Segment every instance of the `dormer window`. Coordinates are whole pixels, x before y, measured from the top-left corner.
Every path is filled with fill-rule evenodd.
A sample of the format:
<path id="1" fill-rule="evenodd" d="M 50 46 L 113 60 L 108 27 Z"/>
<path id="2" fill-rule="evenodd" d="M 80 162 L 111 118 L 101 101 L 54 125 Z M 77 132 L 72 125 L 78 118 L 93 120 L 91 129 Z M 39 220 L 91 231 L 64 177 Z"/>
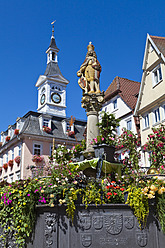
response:
<path id="1" fill-rule="evenodd" d="M 49 119 L 45 119 L 44 117 L 43 122 L 43 126 L 50 127 L 50 123 L 49 125 L 50 121 Z"/>
<path id="2" fill-rule="evenodd" d="M 162 79 L 162 75 L 160 63 L 153 71 L 153 86 L 157 85 Z"/>

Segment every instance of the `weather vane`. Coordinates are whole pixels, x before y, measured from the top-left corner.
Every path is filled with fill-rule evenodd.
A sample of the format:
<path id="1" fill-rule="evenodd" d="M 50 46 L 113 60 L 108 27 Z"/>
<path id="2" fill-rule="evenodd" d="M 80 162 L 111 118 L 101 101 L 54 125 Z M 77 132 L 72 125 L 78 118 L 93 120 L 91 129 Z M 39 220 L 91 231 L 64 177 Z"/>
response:
<path id="1" fill-rule="evenodd" d="M 54 38 L 54 24 L 56 21 L 55 19 L 52 23 L 51 21 L 52 29 L 52 35 Z"/>

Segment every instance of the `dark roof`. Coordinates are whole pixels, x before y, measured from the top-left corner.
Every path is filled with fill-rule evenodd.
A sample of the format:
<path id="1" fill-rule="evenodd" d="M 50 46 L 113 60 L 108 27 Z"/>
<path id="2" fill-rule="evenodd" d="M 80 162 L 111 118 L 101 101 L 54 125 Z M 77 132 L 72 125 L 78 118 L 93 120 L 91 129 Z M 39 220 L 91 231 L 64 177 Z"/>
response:
<path id="1" fill-rule="evenodd" d="M 45 71 L 44 75 L 48 76 L 49 75 L 60 74 L 62 77 L 62 74 L 59 68 L 58 63 L 54 62 L 52 62 L 52 61 L 48 63 Z"/>
<path id="2" fill-rule="evenodd" d="M 53 48 L 59 51 L 59 49 L 57 47 L 54 36 L 51 37 L 51 41 L 49 47 L 49 48 Z"/>
<path id="3" fill-rule="evenodd" d="M 117 76 L 112 82 L 108 88 L 105 93 L 105 97 L 104 97 L 106 101 L 107 101 L 113 98 L 114 96 L 119 95 L 128 106 L 133 110 L 135 107 L 137 101 L 137 97 L 139 92 L 140 87 L 140 83 L 138 82 L 123 78 Z"/>
<path id="4" fill-rule="evenodd" d="M 165 56 L 165 37 L 152 36 L 150 35 L 151 38 L 161 53 Z"/>
<path id="5" fill-rule="evenodd" d="M 45 132 L 41 129 L 40 130 L 39 119 L 40 114 L 35 112 L 29 112 L 29 115 L 25 121 L 24 126 L 24 130 L 23 128 L 22 133 L 24 133 L 34 135 L 38 135 L 50 137 L 54 137 L 59 139 L 63 139 L 74 140 L 75 142 L 75 138 L 69 137 L 63 132 L 62 122 L 63 120 L 67 120 L 68 118 L 59 117 L 55 116 L 52 117 L 51 126 L 52 132 L 49 134 Z M 86 123 L 86 121 L 76 120 L 75 119 L 74 128 L 75 134 L 78 141 L 80 141 L 84 138 L 83 135 L 85 129 Z"/>

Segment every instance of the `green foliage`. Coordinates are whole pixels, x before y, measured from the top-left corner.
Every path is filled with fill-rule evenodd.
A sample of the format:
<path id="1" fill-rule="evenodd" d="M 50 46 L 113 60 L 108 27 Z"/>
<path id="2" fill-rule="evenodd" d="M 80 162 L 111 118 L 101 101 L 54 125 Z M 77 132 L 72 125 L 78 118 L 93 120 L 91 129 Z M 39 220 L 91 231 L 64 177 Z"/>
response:
<path id="1" fill-rule="evenodd" d="M 128 189 L 128 196 L 126 204 L 127 204 L 133 209 L 134 213 L 134 214 L 137 218 L 140 228 L 142 225 L 142 223 L 145 227 L 147 219 L 149 212 L 149 207 L 148 200 L 147 196 L 143 194 L 142 189 L 132 185 Z"/>
<path id="2" fill-rule="evenodd" d="M 102 137 L 104 138 L 104 143 L 111 145 L 112 145 L 112 141 L 115 140 L 110 138 L 115 138 L 116 134 L 117 126 L 118 128 L 120 120 L 115 118 L 116 117 L 112 114 L 107 113 L 104 111 L 102 111 L 101 116 L 101 121 L 97 124 L 99 128 L 101 136 Z"/>
<path id="3" fill-rule="evenodd" d="M 151 167 L 158 168 L 161 166 L 165 165 L 165 158 L 164 160 L 165 154 L 165 126 L 162 125 L 158 128 L 153 128 L 153 133 L 148 135 L 148 142 L 145 144 L 143 149 L 151 152 L 150 158 L 149 158 L 151 163 Z"/>
<path id="4" fill-rule="evenodd" d="M 165 233 L 165 193 L 163 193 L 163 194 L 159 196 L 157 204 L 157 211 L 159 222 L 160 222 L 162 231 Z"/>
<path id="5" fill-rule="evenodd" d="M 97 206 L 98 204 L 102 204 L 103 203 L 101 195 L 102 190 L 101 185 L 100 183 L 100 185 L 96 182 L 89 182 L 86 186 L 86 187 L 83 192 L 83 194 L 82 201 L 84 205 L 85 203 L 86 208 L 87 208 L 89 204 L 93 203 L 94 204 Z"/>

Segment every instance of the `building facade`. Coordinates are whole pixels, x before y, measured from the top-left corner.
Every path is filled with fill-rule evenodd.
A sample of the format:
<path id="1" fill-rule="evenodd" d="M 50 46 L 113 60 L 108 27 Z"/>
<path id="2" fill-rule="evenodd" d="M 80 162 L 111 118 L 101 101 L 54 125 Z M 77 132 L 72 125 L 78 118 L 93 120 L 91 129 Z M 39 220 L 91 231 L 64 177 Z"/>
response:
<path id="1" fill-rule="evenodd" d="M 147 37 L 144 56 L 143 65 L 143 71 L 140 89 L 138 99 L 135 110 L 134 115 L 140 117 L 141 137 L 141 141 L 142 149 L 147 140 L 147 138 L 150 133 L 152 133 L 152 128 L 157 127 L 161 124 L 165 125 L 165 37 L 152 36 L 148 34 Z M 142 156 L 142 160 L 146 167 L 150 166 L 149 158 L 149 154 L 147 151 L 143 151 Z"/>
<path id="2" fill-rule="evenodd" d="M 137 134 L 140 139 L 140 130 L 139 120 L 138 118 L 134 118 L 133 114 L 136 104 L 139 91 L 140 87 L 140 83 L 138 82 L 123 78 L 117 76 L 112 82 L 108 88 L 105 92 L 105 102 L 103 107 L 102 110 L 111 114 L 114 114 L 116 118 L 120 119 L 120 124 L 118 128 L 117 133 L 119 136 L 122 132 L 122 129 L 125 128 L 131 131 L 135 134 Z M 120 159 L 123 159 L 126 154 L 122 156 L 122 151 L 119 151 L 120 155 Z"/>
<path id="3" fill-rule="evenodd" d="M 69 148 L 80 142 L 85 137 L 83 136 L 86 126 L 86 121 L 76 119 L 72 117 L 68 118 L 66 116 L 66 88 L 69 81 L 65 79 L 60 70 L 58 64 L 58 53 L 59 49 L 57 48 L 54 36 L 54 31 L 53 29 L 50 45 L 46 52 L 47 54 L 47 66 L 44 75 L 40 75 L 35 86 L 38 88 L 38 107 L 37 112 L 30 111 L 22 117 L 17 119 L 13 125 L 9 125 L 8 129 L 1 133 L 0 156 L 0 180 L 6 180 L 10 183 L 16 180 L 27 178 L 32 176 L 32 172 L 29 168 L 34 167 L 36 163 L 32 160 L 34 155 L 42 156 L 43 159 L 41 165 L 43 166 L 49 162 L 49 157 L 52 153 L 53 139 L 55 148 L 59 144 L 64 144 Z"/>

